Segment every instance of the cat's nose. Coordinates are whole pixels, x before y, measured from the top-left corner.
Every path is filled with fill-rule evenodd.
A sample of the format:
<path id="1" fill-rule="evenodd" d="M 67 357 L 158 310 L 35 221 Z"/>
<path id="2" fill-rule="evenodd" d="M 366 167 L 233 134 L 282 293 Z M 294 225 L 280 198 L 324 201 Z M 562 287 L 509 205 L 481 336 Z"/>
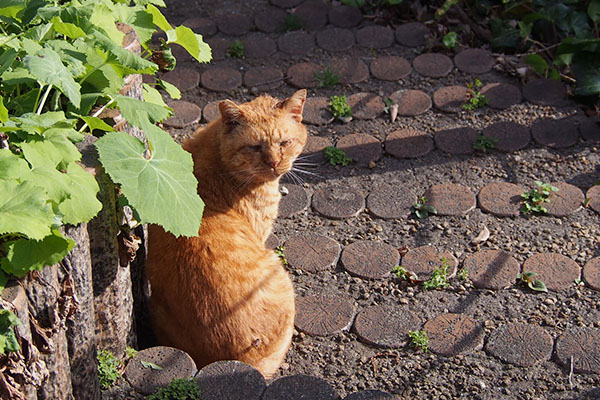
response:
<path id="1" fill-rule="evenodd" d="M 266 160 L 265 162 L 269 167 L 273 169 L 277 168 L 280 163 L 280 160 Z"/>

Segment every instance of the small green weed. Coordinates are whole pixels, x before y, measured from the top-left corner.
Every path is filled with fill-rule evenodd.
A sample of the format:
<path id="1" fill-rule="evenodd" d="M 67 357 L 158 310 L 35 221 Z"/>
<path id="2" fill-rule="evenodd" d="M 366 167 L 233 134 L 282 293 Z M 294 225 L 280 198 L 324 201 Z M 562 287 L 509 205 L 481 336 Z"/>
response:
<path id="1" fill-rule="evenodd" d="M 110 351 L 104 350 L 100 350 L 97 355 L 98 367 L 98 374 L 100 385 L 103 390 L 109 389 L 120 377 L 121 375 L 120 371 L 121 363 Z"/>
<path id="2" fill-rule="evenodd" d="M 395 104 L 394 100 L 388 97 L 384 99 L 385 109 L 384 107 L 384 111 L 387 115 L 390 111 L 390 107 Z"/>
<path id="3" fill-rule="evenodd" d="M 137 350 L 131 347 L 127 346 L 125 352 L 126 359 L 129 359 L 134 357 L 138 352 Z"/>
<path id="4" fill-rule="evenodd" d="M 330 109 L 334 117 L 339 119 L 352 116 L 350 105 L 349 107 L 346 96 L 337 96 L 335 95 L 330 97 Z"/>
<path id="5" fill-rule="evenodd" d="M 279 31 L 282 32 L 288 32 L 293 31 L 300 30 L 304 28 L 304 25 L 302 21 L 297 15 L 292 13 L 288 13 L 284 19 L 281 26 L 280 27 Z"/>
<path id="6" fill-rule="evenodd" d="M 244 44 L 241 40 L 237 39 L 229 46 L 226 52 L 226 56 L 229 58 L 243 58 L 245 54 L 244 48 Z"/>
<path id="7" fill-rule="evenodd" d="M 457 32 L 449 32 L 443 37 L 442 41 L 444 45 L 447 49 L 451 50 L 455 47 L 457 42 L 458 36 Z"/>
<path id="8" fill-rule="evenodd" d="M 433 206 L 429 205 L 426 204 L 426 198 L 423 196 L 418 199 L 417 203 L 412 206 L 411 208 L 412 210 L 419 219 L 423 219 L 427 218 L 430 214 L 437 214 L 437 210 Z"/>
<path id="9" fill-rule="evenodd" d="M 279 257 L 284 265 L 288 265 L 288 263 L 284 253 L 285 247 L 283 246 L 277 246 L 274 250 L 274 251 Z"/>
<path id="10" fill-rule="evenodd" d="M 457 274 L 457 278 L 463 281 L 466 281 L 468 278 L 468 272 L 467 268 L 462 268 Z"/>
<path id="11" fill-rule="evenodd" d="M 333 146 L 328 146 L 323 149 L 324 155 L 330 165 L 334 166 L 337 165 L 348 166 L 352 161 L 352 159 L 346 155 L 346 154 L 343 150 Z"/>
<path id="12" fill-rule="evenodd" d="M 488 99 L 479 91 L 483 84 L 477 77 L 473 83 L 468 83 L 467 86 L 468 90 L 467 91 L 468 102 L 462 105 L 462 109 L 469 111 L 472 111 L 476 109 L 481 108 L 488 104 Z"/>
<path id="13" fill-rule="evenodd" d="M 409 331 L 410 344 L 412 347 L 419 348 L 425 352 L 429 352 L 428 351 L 429 340 L 426 331 Z"/>
<path id="14" fill-rule="evenodd" d="M 397 277 L 404 280 L 408 280 L 408 274 L 405 268 L 400 265 L 397 265 L 399 266 L 394 267 L 391 272 L 395 274 L 396 276 Z"/>
<path id="15" fill-rule="evenodd" d="M 484 153 L 486 153 L 490 150 L 494 149 L 496 144 L 498 140 L 495 138 L 483 135 L 481 135 L 477 137 L 473 143 L 473 148 L 478 151 L 480 151 Z"/>
<path id="16" fill-rule="evenodd" d="M 6 351 L 15 352 L 19 350 L 20 346 L 14 331 L 13 327 L 14 327 L 20 324 L 20 321 L 16 315 L 10 311 L 5 309 L 0 308 L 0 354 L 5 354 Z"/>
<path id="17" fill-rule="evenodd" d="M 441 264 L 439 267 L 435 268 L 429 280 L 423 282 L 423 288 L 427 290 L 441 288 L 446 288 L 449 286 L 448 275 L 448 271 L 449 265 L 446 258 L 441 258 Z"/>
<path id="18" fill-rule="evenodd" d="M 337 74 L 332 70 L 328 67 L 326 67 L 321 71 L 314 73 L 314 78 L 317 83 L 319 88 L 332 88 L 340 82 L 340 78 L 338 74 Z"/>
<path id="19" fill-rule="evenodd" d="M 523 272 L 516 277 L 522 283 L 527 285 L 531 289 L 535 291 L 544 292 L 548 292 L 547 288 L 545 284 L 542 280 L 537 279 L 533 279 L 534 276 L 539 275 L 535 272 Z"/>
<path id="20" fill-rule="evenodd" d="M 540 181 L 535 181 L 537 188 L 521 194 L 520 196 L 523 203 L 520 209 L 522 213 L 527 214 L 532 213 L 543 214 L 547 213 L 547 209 L 541 204 L 549 202 L 549 197 L 552 192 L 556 192 L 560 189 L 549 184 L 545 184 Z"/>
<path id="21" fill-rule="evenodd" d="M 173 379 L 167 386 L 159 389 L 153 394 L 145 398 L 148 400 L 202 400 L 202 394 L 200 388 L 193 379 Z"/>
<path id="22" fill-rule="evenodd" d="M 561 79 L 559 71 L 555 68 L 549 65 L 546 60 L 537 54 L 530 54 L 525 58 L 525 63 L 529 65 L 541 76 L 545 78 L 550 78 L 555 80 L 559 80 Z"/>

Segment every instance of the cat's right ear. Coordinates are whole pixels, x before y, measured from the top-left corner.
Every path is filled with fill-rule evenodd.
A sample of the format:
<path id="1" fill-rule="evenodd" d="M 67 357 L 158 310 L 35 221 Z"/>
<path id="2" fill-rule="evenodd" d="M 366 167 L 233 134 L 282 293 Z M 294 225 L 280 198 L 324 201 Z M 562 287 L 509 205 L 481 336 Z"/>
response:
<path id="1" fill-rule="evenodd" d="M 230 100 L 224 100 L 219 103 L 218 106 L 221 116 L 222 120 L 225 125 L 232 126 L 239 124 L 241 117 L 242 119 L 242 114 L 240 109 L 235 103 Z"/>

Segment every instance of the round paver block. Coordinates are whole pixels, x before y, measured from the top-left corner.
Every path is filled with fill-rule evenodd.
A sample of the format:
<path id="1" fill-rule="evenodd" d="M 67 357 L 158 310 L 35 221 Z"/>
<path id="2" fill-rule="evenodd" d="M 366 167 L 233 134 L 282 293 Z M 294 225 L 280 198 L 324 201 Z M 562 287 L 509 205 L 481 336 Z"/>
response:
<path id="1" fill-rule="evenodd" d="M 175 348 L 163 346 L 158 346 L 145 349 L 138 352 L 127 364 L 124 375 L 131 386 L 138 392 L 145 395 L 149 395 L 155 392 L 158 388 L 166 386 L 174 379 L 187 379 L 191 378 L 196 374 L 197 370 L 195 363 L 189 355 L 181 350 Z M 163 369 L 144 367 L 143 362 L 150 362 L 157 365 Z"/>
<path id="2" fill-rule="evenodd" d="M 244 76 L 244 83 L 248 88 L 253 87 L 260 91 L 265 91 L 277 88 L 283 83 L 283 73 L 279 70 L 275 68 L 267 66 L 260 66 L 258 67 L 252 68 L 247 71 Z"/>
<path id="3" fill-rule="evenodd" d="M 397 249 L 385 243 L 361 240 L 353 243 L 345 247 L 342 253 L 341 260 L 343 267 L 352 275 L 367 279 L 379 279 L 389 276 L 392 269 L 399 264 L 399 254 Z"/>
<path id="4" fill-rule="evenodd" d="M 362 310 L 357 316 L 353 326 L 354 329 L 359 338 L 365 343 L 379 347 L 392 348 L 404 347 L 406 345 L 409 331 L 416 331 L 420 327 L 422 322 L 418 316 L 411 311 L 394 306 L 384 305 L 375 305 Z"/>
<path id="5" fill-rule="evenodd" d="M 312 201 L 313 208 L 320 214 L 328 218 L 335 219 L 341 219 L 355 217 L 365 208 L 365 200 L 359 191 L 351 187 L 333 186 L 329 186 L 319 190 L 313 194 Z"/>
<path id="6" fill-rule="evenodd" d="M 454 85 L 456 86 L 449 86 L 443 87 L 435 91 L 433 95 L 433 104 L 439 109 L 446 112 L 460 112 L 462 109 L 462 105 L 468 102 L 467 88 L 463 86 Z"/>
<path id="7" fill-rule="evenodd" d="M 514 85 L 505 83 L 491 83 L 484 85 L 480 92 L 488 99 L 488 104 L 491 108 L 498 109 L 504 109 L 521 102 L 522 96 L 520 88 Z"/>
<path id="8" fill-rule="evenodd" d="M 600 185 L 595 185 L 590 188 L 586 193 L 586 198 L 588 201 L 588 207 L 592 209 L 598 213 L 600 213 Z"/>
<path id="9" fill-rule="evenodd" d="M 538 279 L 544 282 L 546 286 L 549 290 L 558 291 L 566 289 L 573 286 L 575 280 L 580 278 L 581 268 L 576 262 L 569 258 L 560 254 L 554 253 L 538 253 L 528 258 L 524 263 L 522 268 L 523 272 L 535 272 L 538 274 L 532 279 Z"/>
<path id="10" fill-rule="evenodd" d="M 210 69 L 209 69 L 202 73 L 201 78 L 202 85 L 207 89 L 215 91 L 226 92 L 234 90 L 242 84 L 242 77 L 239 71 L 228 67 L 215 67 Z"/>
<path id="11" fill-rule="evenodd" d="M 338 397 L 335 391 L 325 380 L 312 376 L 299 374 L 280 378 L 272 382 L 267 388 L 263 395 L 262 400 L 300 400 L 304 399 L 319 400 L 336 400 Z"/>
<path id="12" fill-rule="evenodd" d="M 370 69 L 371 73 L 375 78 L 388 81 L 395 81 L 404 78 L 410 73 L 411 69 L 410 63 L 404 58 L 397 56 L 383 56 L 377 58 L 371 62 Z"/>
<path id="13" fill-rule="evenodd" d="M 361 166 L 367 166 L 372 161 L 374 162 L 380 160 L 382 153 L 382 149 L 380 141 L 373 136 L 366 134 L 359 133 L 353 134 L 346 135 L 340 138 L 335 146 L 341 149 L 356 163 Z"/>
<path id="14" fill-rule="evenodd" d="M 303 28 L 310 31 L 318 30 L 326 25 L 328 8 L 322 1 L 314 0 L 310 0 L 303 3 L 295 9 L 294 13 L 302 23 Z"/>
<path id="15" fill-rule="evenodd" d="M 321 165 L 327 163 L 327 161 L 324 155 L 323 150 L 324 148 L 332 145 L 331 141 L 327 138 L 315 136 L 309 136 L 305 145 L 301 156 L 303 161 L 317 165 Z"/>
<path id="16" fill-rule="evenodd" d="M 418 22 L 412 22 L 403 24 L 396 28 L 395 37 L 398 43 L 405 46 L 410 47 L 415 47 L 422 46 L 426 43 L 426 38 L 430 33 L 429 29 L 423 24 Z"/>
<path id="17" fill-rule="evenodd" d="M 573 121 L 565 120 L 541 119 L 537 119 L 531 127 L 532 136 L 537 143 L 554 148 L 564 148 L 572 146 L 576 144 L 579 138 L 578 130 L 576 125 Z"/>
<path id="18" fill-rule="evenodd" d="M 418 73 L 424 76 L 437 78 L 447 76 L 452 71 L 453 65 L 452 60 L 448 57 L 442 54 L 436 53 L 425 53 L 416 57 L 413 61 L 413 67 Z"/>
<path id="19" fill-rule="evenodd" d="M 549 203 L 544 203 L 543 205 L 547 210 L 547 214 L 557 217 L 565 217 L 581 209 L 585 199 L 582 191 L 575 186 L 564 182 L 551 182 L 550 184 L 558 188 L 558 192 L 553 192 L 548 196 Z"/>
<path id="20" fill-rule="evenodd" d="M 587 285 L 593 289 L 600 290 L 600 257 L 595 257 L 588 261 L 585 265 L 583 269 L 583 277 Z"/>
<path id="21" fill-rule="evenodd" d="M 178 128 L 182 128 L 188 126 L 197 122 L 201 120 L 202 114 L 202 110 L 196 105 L 192 103 L 180 100 L 176 100 L 168 104 L 174 111 L 174 115 L 163 122 L 166 127 Z"/>
<path id="22" fill-rule="evenodd" d="M 359 24 L 362 20 L 362 14 L 359 8 L 345 5 L 333 5 L 328 12 L 328 18 L 331 24 L 338 27 L 345 28 L 350 28 L 355 26 Z"/>
<path id="23" fill-rule="evenodd" d="M 199 85 L 200 75 L 198 71 L 194 69 L 185 67 L 179 67 L 172 71 L 167 72 L 160 78 L 174 85 L 181 91 L 186 91 L 195 88 Z"/>
<path id="24" fill-rule="evenodd" d="M 432 205 L 437 211 L 438 215 L 464 215 L 475 208 L 476 204 L 476 200 L 475 197 L 468 187 L 458 184 L 446 183 L 432 186 L 426 191 L 424 195 L 427 200 L 427 204 Z"/>
<path id="25" fill-rule="evenodd" d="M 520 264 L 507 252 L 500 250 L 484 250 L 473 254 L 466 258 L 462 266 L 468 271 L 468 275 L 470 279 L 477 288 L 498 290 L 512 286 L 515 281 L 515 277 L 520 273 Z"/>
<path id="26" fill-rule="evenodd" d="M 285 11 L 280 8 L 269 7 L 264 10 L 256 14 L 254 18 L 254 24 L 256 28 L 263 32 L 270 33 L 278 32 L 283 25 L 287 15 Z"/>
<path id="27" fill-rule="evenodd" d="M 248 32 L 252 24 L 252 22 L 249 16 L 244 14 L 227 14 L 217 17 L 217 22 L 218 30 L 227 35 L 236 36 L 242 36 Z"/>
<path id="28" fill-rule="evenodd" d="M 292 55 L 305 55 L 312 51 L 314 47 L 314 38 L 311 34 L 301 31 L 292 31 L 285 34 L 279 37 L 278 42 L 278 46 L 281 51 L 287 54 Z"/>
<path id="29" fill-rule="evenodd" d="M 213 38 L 206 39 L 206 43 L 210 46 L 212 55 L 212 61 L 216 61 L 223 60 L 226 58 L 227 51 L 234 41 L 230 39 L 213 37 Z"/>
<path id="30" fill-rule="evenodd" d="M 390 28 L 377 25 L 371 25 L 359 29 L 356 33 L 357 44 L 373 49 L 378 49 L 390 47 L 394 41 L 394 33 Z"/>
<path id="31" fill-rule="evenodd" d="M 200 17 L 192 17 L 185 20 L 182 25 L 190 28 L 196 33 L 200 34 L 206 37 L 212 36 L 217 33 L 217 27 L 214 21 L 208 18 Z"/>
<path id="32" fill-rule="evenodd" d="M 264 34 L 260 33 L 254 33 L 251 35 L 247 36 L 243 39 L 244 47 L 244 53 L 245 57 L 250 58 L 267 58 L 271 56 L 276 53 L 277 49 L 277 45 L 275 41 Z"/>
<path id="33" fill-rule="evenodd" d="M 398 397 L 389 393 L 378 390 L 367 390 L 363 391 L 357 392 L 351 394 L 344 398 L 344 400 L 394 400 L 399 399 Z"/>
<path id="34" fill-rule="evenodd" d="M 341 59 L 336 59 L 331 63 L 330 68 L 334 73 L 338 75 L 340 79 L 340 83 L 345 84 L 358 83 L 367 80 L 369 76 L 369 70 L 367 65 L 362 60 L 356 59 L 343 58 Z"/>
<path id="35" fill-rule="evenodd" d="M 410 190 L 404 186 L 387 184 L 382 184 L 374 187 L 371 191 L 366 200 L 366 205 L 370 213 L 380 218 L 391 219 L 407 218 L 410 214 L 412 205 L 416 203 L 417 199 L 416 195 Z"/>
<path id="36" fill-rule="evenodd" d="M 383 113 L 385 108 L 385 104 L 380 96 L 372 93 L 361 92 L 350 95 L 347 99 L 348 104 L 351 108 L 353 117 L 359 119 L 374 119 Z"/>
<path id="37" fill-rule="evenodd" d="M 195 378 L 196 382 L 200 388 L 203 400 L 220 400 L 224 399 L 235 400 L 259 400 L 267 387 L 265 379 L 258 370 L 247 364 L 239 361 L 231 360 L 218 361 L 203 367 Z"/>
<path id="38" fill-rule="evenodd" d="M 335 240 L 316 234 L 305 234 L 292 237 L 286 241 L 284 253 L 289 266 L 294 269 L 298 268 L 304 271 L 312 273 L 329 269 L 336 265 L 340 255 L 341 247 Z"/>
<path id="39" fill-rule="evenodd" d="M 432 105 L 432 101 L 430 96 L 424 92 L 419 90 L 398 90 L 390 95 L 390 97 L 398 106 L 398 114 L 404 116 L 415 116 L 424 113 L 430 109 Z"/>
<path id="40" fill-rule="evenodd" d="M 497 328 L 491 335 L 486 346 L 487 351 L 504 362 L 523 367 L 530 367 L 550 359 L 554 343 L 552 338 L 541 326 L 524 323 L 510 323 Z"/>
<path id="41" fill-rule="evenodd" d="M 309 295 L 296 298 L 296 314 L 295 325 L 297 329 L 314 336 L 323 336 L 333 334 L 349 328 L 352 322 L 354 314 L 354 309 L 346 294 L 342 295 L 321 295 L 317 296 Z"/>
<path id="42" fill-rule="evenodd" d="M 271 1 L 269 2 L 275 6 L 283 8 L 289 8 L 294 7 L 302 3 L 305 0 L 269 0 Z"/>
<path id="43" fill-rule="evenodd" d="M 581 122 L 579 126 L 579 130 L 583 140 L 588 141 L 592 141 L 596 142 L 600 141 L 600 117 L 591 117 Z"/>
<path id="44" fill-rule="evenodd" d="M 303 111 L 303 122 L 313 125 L 325 125 L 332 122 L 334 118 L 329 108 L 329 99 L 325 97 L 310 97 L 306 99 Z"/>
<path id="45" fill-rule="evenodd" d="M 473 143 L 474 145 L 476 139 L 479 137 L 479 133 L 474 129 L 470 127 L 458 127 L 460 128 L 447 129 L 435 132 L 434 138 L 436 145 L 440 150 L 453 154 L 470 154 L 474 152 Z"/>
<path id="46" fill-rule="evenodd" d="M 507 182 L 492 182 L 481 189 L 478 195 L 479 206 L 483 211 L 502 217 L 514 217 L 520 215 L 521 199 L 520 195 L 526 191 L 523 188 L 515 184 Z"/>
<path id="47" fill-rule="evenodd" d="M 529 143 L 531 139 L 531 134 L 529 128 L 520 124 L 510 121 L 503 121 L 501 122 L 493 123 L 484 128 L 482 135 L 495 139 L 494 145 L 494 149 L 506 152 L 513 152 L 525 148 Z"/>
<path id="48" fill-rule="evenodd" d="M 409 128 L 392 131 L 387 137 L 385 143 L 385 152 L 395 157 L 400 158 L 414 158 L 422 156 L 431 152 L 434 148 L 434 143 L 431 135 L 415 129 Z"/>
<path id="49" fill-rule="evenodd" d="M 218 104 L 223 100 L 217 100 L 209 103 L 204 107 L 202 112 L 204 118 L 207 122 L 211 122 L 221 117 L 220 110 L 219 112 Z"/>
<path id="50" fill-rule="evenodd" d="M 484 331 L 483 326 L 469 316 L 451 313 L 444 313 L 425 323 L 424 328 L 428 335 L 429 339 L 429 349 L 436 353 L 449 356 L 465 352 L 470 352 L 478 350 L 483 347 Z"/>
<path id="51" fill-rule="evenodd" d="M 355 43 L 354 34 L 348 29 L 332 27 L 323 30 L 318 33 L 316 37 L 317 45 L 326 51 L 337 52 L 349 50 Z"/>
<path id="52" fill-rule="evenodd" d="M 286 184 L 287 194 L 283 195 L 279 204 L 278 215 L 279 217 L 286 218 L 304 211 L 309 206 L 309 197 L 305 190 L 301 186 L 290 184 Z"/>
<path id="53" fill-rule="evenodd" d="M 280 243 L 279 239 L 275 234 L 271 233 L 265 242 L 265 248 L 270 249 L 274 249 L 280 245 Z"/>
<path id="54" fill-rule="evenodd" d="M 441 266 L 445 260 L 448 264 L 449 268 L 448 275 L 449 278 L 455 276 L 458 264 L 458 260 L 449 251 L 441 251 L 434 247 L 426 245 L 409 250 L 402 258 L 402 266 L 408 271 L 415 273 L 420 280 L 426 280 L 430 278 L 433 271 Z"/>
<path id="55" fill-rule="evenodd" d="M 600 330 L 596 328 L 582 327 L 574 327 L 557 339 L 556 346 L 556 355 L 561 364 L 569 368 L 571 365 L 571 358 L 572 356 L 573 370 L 578 373 L 591 373 L 600 374 Z"/>
<path id="56" fill-rule="evenodd" d="M 289 67 L 286 74 L 288 83 L 293 86 L 300 89 L 305 88 L 314 88 L 319 84 L 315 78 L 315 74 L 319 72 L 323 69 L 320 65 L 314 63 L 306 62 L 302 62 L 300 63 L 294 64 Z"/>
<path id="57" fill-rule="evenodd" d="M 454 62 L 458 69 L 466 73 L 479 74 L 489 72 L 492 68 L 495 62 L 491 52 L 483 49 L 474 48 L 472 49 L 465 49 L 458 53 L 454 58 Z"/>
<path id="58" fill-rule="evenodd" d="M 551 79 L 537 79 L 529 82 L 523 87 L 523 95 L 529 102 L 542 105 L 558 105 L 566 98 L 566 88 L 564 84 L 557 80 Z"/>

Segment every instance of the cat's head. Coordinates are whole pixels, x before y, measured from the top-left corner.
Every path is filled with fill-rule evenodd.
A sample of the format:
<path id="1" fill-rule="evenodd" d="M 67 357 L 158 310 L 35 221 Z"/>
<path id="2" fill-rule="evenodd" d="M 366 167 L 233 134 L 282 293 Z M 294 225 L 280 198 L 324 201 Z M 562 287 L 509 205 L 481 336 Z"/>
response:
<path id="1" fill-rule="evenodd" d="M 221 101 L 219 105 L 223 127 L 220 143 L 221 158 L 224 164 L 231 173 L 236 174 L 239 179 L 267 182 L 277 179 L 290 170 L 294 161 L 300 154 L 306 142 L 307 136 L 306 129 L 302 123 L 302 112 L 306 97 L 306 89 L 298 91 L 286 100 L 280 101 L 267 95 L 261 96 L 249 102 L 238 105 L 229 100 Z"/>

